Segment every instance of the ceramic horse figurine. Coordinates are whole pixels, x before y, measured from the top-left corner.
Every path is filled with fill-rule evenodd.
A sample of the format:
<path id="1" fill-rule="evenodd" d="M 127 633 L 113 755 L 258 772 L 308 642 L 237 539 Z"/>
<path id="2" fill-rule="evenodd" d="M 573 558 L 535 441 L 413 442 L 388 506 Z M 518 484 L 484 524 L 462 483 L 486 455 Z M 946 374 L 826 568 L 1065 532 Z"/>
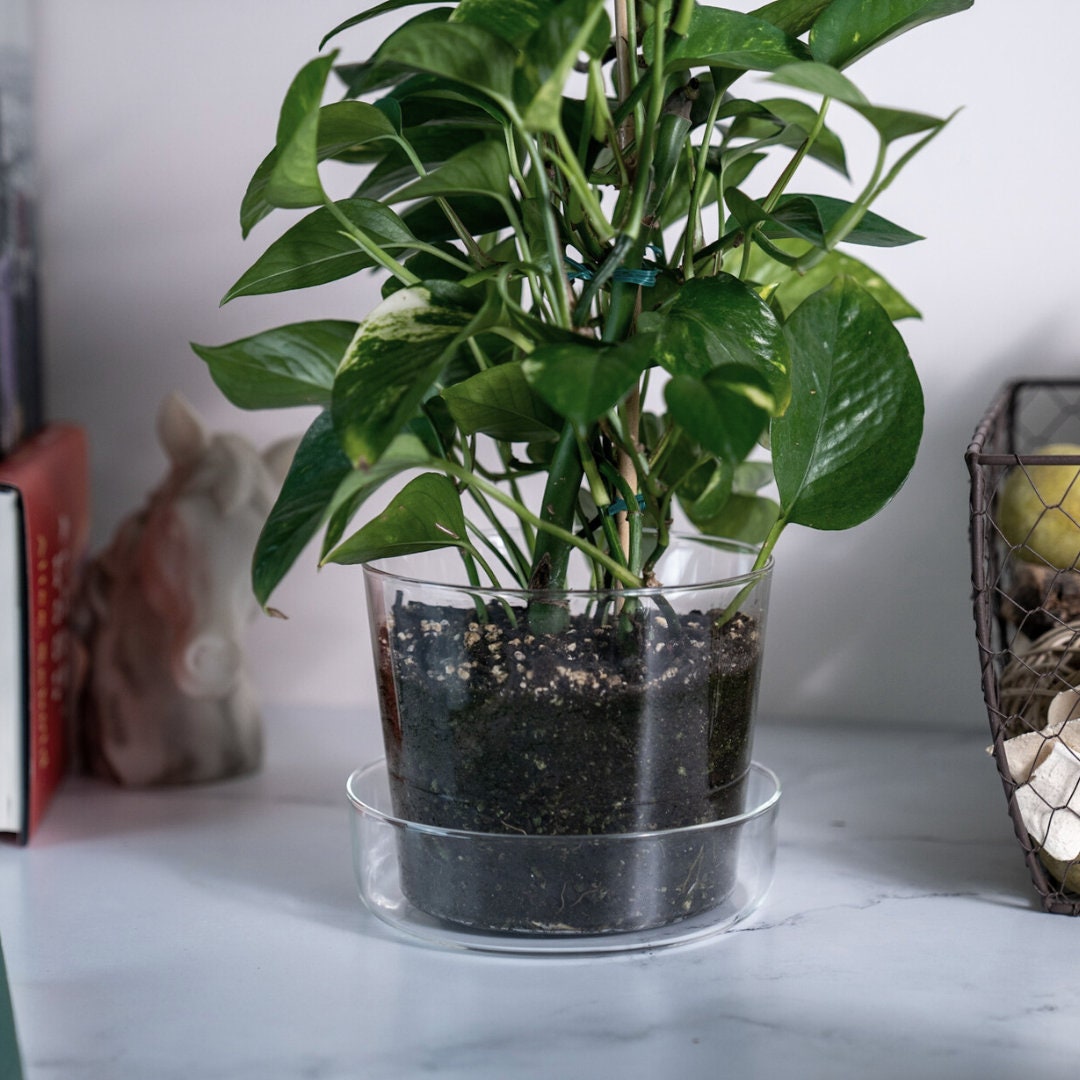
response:
<path id="1" fill-rule="evenodd" d="M 87 768 L 127 786 L 144 786 L 208 781 L 242 774 L 258 768 L 261 760 L 261 720 L 240 644 L 246 626 L 257 612 L 248 574 L 256 540 L 287 468 L 295 442 L 278 443 L 261 455 L 248 441 L 234 434 L 210 434 L 180 394 L 172 394 L 164 400 L 158 415 L 158 435 L 170 461 L 169 472 L 141 510 L 121 523 L 108 547 L 88 565 L 82 610 L 85 675 L 82 694 L 83 748 Z"/>

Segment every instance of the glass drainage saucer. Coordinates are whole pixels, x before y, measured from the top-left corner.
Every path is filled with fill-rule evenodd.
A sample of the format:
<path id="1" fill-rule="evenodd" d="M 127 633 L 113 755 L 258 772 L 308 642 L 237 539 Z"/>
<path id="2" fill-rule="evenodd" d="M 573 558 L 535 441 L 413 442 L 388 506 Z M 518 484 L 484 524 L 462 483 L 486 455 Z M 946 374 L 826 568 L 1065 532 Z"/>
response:
<path id="1" fill-rule="evenodd" d="M 361 899 L 378 918 L 398 929 L 440 946 L 493 952 L 558 955 L 615 952 L 657 948 L 699 940 L 734 926 L 758 907 L 772 882 L 781 786 L 775 774 L 755 761 L 749 769 L 745 813 L 714 822 L 653 832 L 567 836 L 482 833 L 436 828 L 393 816 L 385 760 L 379 760 L 353 773 L 348 780 L 354 866 Z M 675 879 L 690 913 L 684 918 L 649 921 L 650 902 Z M 508 909 L 512 909 L 512 929 L 506 930 Z M 452 920 L 428 912 L 453 912 Z"/>

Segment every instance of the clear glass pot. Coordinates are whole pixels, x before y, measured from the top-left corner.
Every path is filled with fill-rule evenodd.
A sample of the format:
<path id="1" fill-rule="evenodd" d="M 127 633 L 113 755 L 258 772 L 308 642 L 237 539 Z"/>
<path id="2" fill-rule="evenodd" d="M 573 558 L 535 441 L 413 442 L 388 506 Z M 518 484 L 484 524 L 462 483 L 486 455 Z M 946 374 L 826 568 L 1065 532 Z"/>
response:
<path id="1" fill-rule="evenodd" d="M 722 905 L 736 885 L 737 846 L 728 830 L 697 832 L 687 827 L 736 818 L 744 812 L 772 564 L 754 571 L 754 550 L 692 537 L 678 537 L 657 565 L 657 588 L 533 592 L 472 586 L 455 551 L 438 551 L 365 567 L 392 814 L 421 828 L 396 835 L 401 888 L 411 905 L 433 917 L 486 931 L 539 935 L 591 935 L 639 931 L 693 917 Z M 517 857 L 498 836 L 597 837 L 642 836 L 639 844 L 522 846 Z M 448 842 L 445 831 L 494 838 L 462 846 Z"/>

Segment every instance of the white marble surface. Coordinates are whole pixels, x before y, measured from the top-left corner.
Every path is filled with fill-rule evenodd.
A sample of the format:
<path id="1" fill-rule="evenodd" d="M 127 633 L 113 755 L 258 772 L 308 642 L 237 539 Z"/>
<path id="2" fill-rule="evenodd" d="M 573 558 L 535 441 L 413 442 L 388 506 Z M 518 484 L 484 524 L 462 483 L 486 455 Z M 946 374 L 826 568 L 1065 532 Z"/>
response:
<path id="1" fill-rule="evenodd" d="M 1072 1076 L 1080 1043 L 1080 921 L 1038 912 L 978 719 L 965 732 L 761 724 L 755 757 L 776 769 L 784 784 L 777 877 L 763 908 L 738 928 L 705 943 L 619 957 L 538 959 L 443 952 L 398 936 L 363 910 L 353 888 L 343 784 L 349 769 L 377 752 L 373 717 L 293 709 L 270 716 L 268 762 L 257 778 L 194 790 L 132 794 L 87 781 L 68 781 L 31 848 L 0 847 L 0 923 L 28 1080 L 383 1078 L 692 1080 L 725 1077 L 866 1078 Z"/>

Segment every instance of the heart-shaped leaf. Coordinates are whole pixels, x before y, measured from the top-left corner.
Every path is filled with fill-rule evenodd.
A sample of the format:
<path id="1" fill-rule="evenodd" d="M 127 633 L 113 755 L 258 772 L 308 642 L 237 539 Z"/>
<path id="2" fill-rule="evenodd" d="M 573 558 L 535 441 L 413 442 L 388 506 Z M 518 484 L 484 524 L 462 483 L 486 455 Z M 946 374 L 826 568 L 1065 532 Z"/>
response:
<path id="1" fill-rule="evenodd" d="M 775 0 L 749 13 L 771 23 L 791 35 L 796 37 L 802 34 L 812 26 L 814 22 L 832 0 Z"/>
<path id="2" fill-rule="evenodd" d="M 314 286 L 343 278 L 373 265 L 373 258 L 357 244 L 356 240 L 344 233 L 341 224 L 328 208 L 322 207 L 310 213 L 269 246 L 262 256 L 230 289 L 222 300 L 223 304 L 241 296 L 275 293 Z M 415 238 L 401 219 L 390 209 L 373 200 L 348 198 L 336 204 L 344 215 L 377 246 L 399 250 L 415 243 Z"/>
<path id="3" fill-rule="evenodd" d="M 744 227 L 761 223 L 763 234 L 768 237 L 786 237 L 806 240 L 818 247 L 824 247 L 829 241 L 829 235 L 852 206 L 849 201 L 821 195 L 793 194 L 782 196 L 773 212 L 766 211 L 759 202 L 750 198 L 736 188 L 725 189 L 724 196 L 732 212 Z M 870 246 L 885 247 L 901 246 L 921 240 L 921 236 L 893 223 L 871 211 L 863 211 L 857 225 L 843 236 L 845 242 Z"/>
<path id="4" fill-rule="evenodd" d="M 340 483 L 352 470 L 351 464 L 340 449 L 329 413 L 324 411 L 317 416 L 298 446 L 280 493 L 263 528 L 255 549 L 252 567 L 253 590 L 259 603 L 265 607 L 269 597 L 317 531 L 325 516 L 332 498 Z"/>
<path id="5" fill-rule="evenodd" d="M 496 439 L 512 442 L 529 442 L 555 439 L 562 427 L 561 419 L 534 393 L 518 363 L 504 363 L 480 372 L 470 378 L 443 389 L 442 394 L 457 425 L 465 435 L 481 433 Z"/>
<path id="6" fill-rule="evenodd" d="M 435 473 L 425 473 L 410 481 L 394 498 L 387 508 L 327 555 L 323 562 L 353 564 L 433 550 L 450 546 L 468 547 L 466 526 L 459 495 L 453 483 L 445 476 Z"/>
<path id="7" fill-rule="evenodd" d="M 733 465 L 746 457 L 764 430 L 775 405 L 766 381 L 758 370 L 741 365 L 730 364 L 712 369 L 701 376 L 674 375 L 665 388 L 665 398 L 673 417 L 682 428 L 705 449 Z"/>
<path id="8" fill-rule="evenodd" d="M 654 359 L 672 374 L 700 377 L 713 368 L 734 364 L 753 368 L 763 377 L 778 410 L 783 411 L 790 394 L 789 349 L 781 326 L 768 306 L 753 289 L 732 275 L 722 274 L 715 277 L 693 279 L 685 284 L 667 311 L 646 321 L 642 326 L 655 334 Z"/>
<path id="9" fill-rule="evenodd" d="M 884 309 L 852 279 L 839 279 L 801 303 L 785 326 L 793 355 L 793 395 L 787 413 L 773 422 L 771 446 L 784 520 L 820 529 L 846 529 L 869 519 L 889 501 L 906 478 L 914 462 L 922 430 L 923 403 L 920 383 L 903 341 Z"/>
<path id="10" fill-rule="evenodd" d="M 506 205 L 510 199 L 509 178 L 509 162 L 504 141 L 483 140 L 456 153 L 443 165 L 396 193 L 393 201 L 460 195 L 487 195 Z"/>
<path id="11" fill-rule="evenodd" d="M 349 458 L 362 468 L 373 465 L 431 390 L 476 313 L 469 295 L 462 289 L 449 283 L 430 282 L 398 291 L 379 304 L 361 324 L 338 371 L 332 391 L 332 413 L 341 444 Z"/>
<path id="12" fill-rule="evenodd" d="M 281 109 L 276 138 L 276 157 L 267 179 L 264 194 L 267 201 L 275 207 L 297 208 L 321 205 L 325 197 L 318 170 L 319 115 L 327 78 L 337 54 L 333 53 L 317 58 L 306 64 L 296 76 L 287 93 Z"/>
<path id="13" fill-rule="evenodd" d="M 533 31 L 546 19 L 558 0 L 460 0 L 450 18 L 450 22 L 459 22 L 481 27 L 517 47 L 521 47 Z"/>
<path id="14" fill-rule="evenodd" d="M 639 334 L 618 345 L 592 346 L 572 341 L 539 346 L 523 362 L 522 369 L 527 380 L 559 415 L 579 426 L 586 426 L 617 405 L 635 384 L 640 375 L 651 362 L 652 340 Z"/>
<path id="15" fill-rule="evenodd" d="M 421 72 L 428 72 L 481 91 L 506 109 L 513 110 L 513 83 L 517 57 L 515 49 L 500 37 L 479 26 L 460 23 L 436 23 L 417 21 L 407 24 L 387 38 L 376 54 L 377 63 L 395 65 Z"/>
<path id="16" fill-rule="evenodd" d="M 270 330 L 220 346 L 191 345 L 197 355 L 208 364 L 212 378 L 228 399 L 240 408 L 261 409 L 308 405 L 328 406 L 335 373 L 357 329 L 357 324 L 337 319 L 294 324 Z"/>
<path id="17" fill-rule="evenodd" d="M 965 10 L 972 6 L 974 0 L 892 0 L 869 3 L 865 0 L 834 0 L 815 21 L 809 36 L 810 47 L 815 59 L 839 68 L 846 67 L 874 48 L 903 33 L 927 22 Z"/>
<path id="18" fill-rule="evenodd" d="M 771 23 L 753 16 L 720 8 L 695 6 L 688 33 L 684 38 L 676 38 L 665 52 L 665 69 L 669 72 L 688 67 L 727 67 L 744 70 L 772 70 L 792 62 L 811 59 L 809 50 L 799 41 Z M 645 55 L 650 64 L 654 55 L 655 29 L 651 26 L 645 37 Z"/>
<path id="19" fill-rule="evenodd" d="M 563 0 L 548 15 L 531 35 L 522 52 L 519 74 L 519 97 L 523 97 L 523 119 L 528 130 L 555 132 L 562 123 L 564 89 L 581 52 L 599 58 L 607 47 L 610 37 L 610 25 L 602 0 Z"/>
<path id="20" fill-rule="evenodd" d="M 363 148 L 379 141 L 397 138 L 397 131 L 382 108 L 356 101 L 342 101 L 323 106 L 318 115 L 318 134 L 315 152 L 316 161 L 320 162 L 344 155 L 348 152 L 357 153 Z M 267 187 L 278 163 L 280 151 L 276 146 L 262 162 L 251 179 L 242 202 L 240 216 L 242 233 L 245 238 L 254 226 L 280 204 L 269 201 Z"/>

